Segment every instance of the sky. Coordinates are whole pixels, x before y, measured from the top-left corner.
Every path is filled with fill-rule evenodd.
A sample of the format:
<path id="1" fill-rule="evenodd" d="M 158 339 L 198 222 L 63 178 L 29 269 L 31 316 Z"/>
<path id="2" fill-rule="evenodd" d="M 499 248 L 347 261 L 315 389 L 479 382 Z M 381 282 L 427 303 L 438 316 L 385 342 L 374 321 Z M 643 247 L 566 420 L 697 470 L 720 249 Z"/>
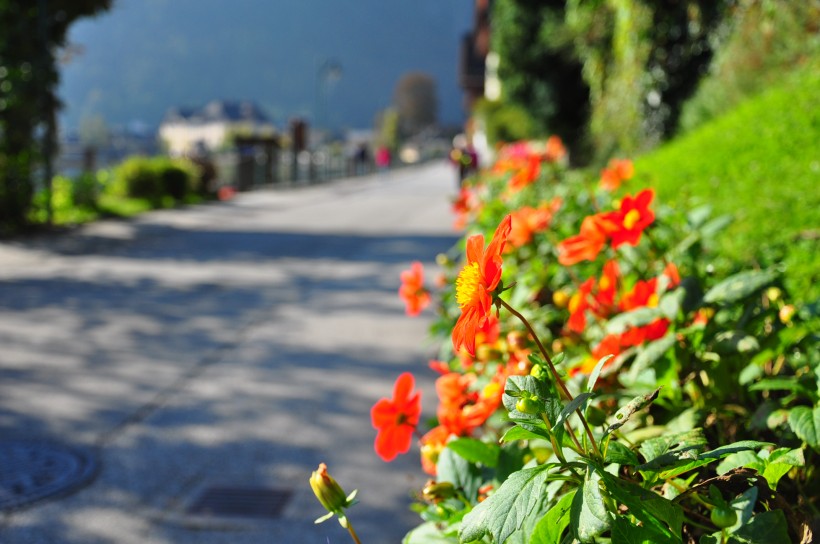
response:
<path id="1" fill-rule="evenodd" d="M 59 93 L 65 105 L 60 118 L 62 129 L 76 129 L 83 118 L 102 116 L 111 127 L 140 123 L 154 129 L 170 107 L 197 107 L 215 99 L 257 101 L 279 126 L 295 115 L 311 118 L 326 96 L 327 113 L 322 115 L 333 128 L 369 128 L 377 112 L 390 105 L 395 84 L 406 72 L 419 71 L 432 75 L 437 83 L 440 123 L 459 124 L 463 118 L 461 93 L 457 85 L 458 49 L 461 37 L 472 25 L 472 0 L 115 0 L 113 9 L 97 17 L 78 21 L 69 32 L 70 58 L 63 66 Z M 341 78 L 329 83 L 321 77 L 321 66 L 328 61 L 341 67 Z"/>

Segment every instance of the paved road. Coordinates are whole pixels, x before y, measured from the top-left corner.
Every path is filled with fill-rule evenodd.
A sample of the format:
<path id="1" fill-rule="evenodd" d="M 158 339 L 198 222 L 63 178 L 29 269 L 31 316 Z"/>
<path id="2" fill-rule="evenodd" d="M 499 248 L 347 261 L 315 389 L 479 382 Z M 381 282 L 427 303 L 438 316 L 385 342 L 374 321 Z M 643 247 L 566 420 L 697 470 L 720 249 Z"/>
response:
<path id="1" fill-rule="evenodd" d="M 130 222 L 101 222 L 63 236 L 0 243 L 0 440 L 43 437 L 99 459 L 99 471 L 91 484 L 65 497 L 0 514 L 0 543 L 347 543 L 349 539 L 336 523 L 312 524 L 322 512 L 307 483 L 311 471 L 323 460 L 347 491 L 358 488 L 361 502 L 350 515 L 364 543 L 395 543 L 419 518 L 408 510 L 410 495 L 423 481 L 416 451 L 388 466 L 373 454 L 369 409 L 378 397 L 389 394 L 394 378 L 403 370 L 417 370 L 426 396 L 425 414 L 433 414 L 432 374 L 425 367 L 434 347 L 426 340 L 430 316 L 408 319 L 396 294 L 399 273 L 415 258 L 432 267 L 437 253 L 448 250 L 455 240 L 448 201 L 455 184 L 448 165 L 436 163 L 398 172 L 300 189 L 246 193 L 229 202 L 148 214 Z M 278 490 L 285 506 L 277 519 L 264 519 L 196 515 L 189 512 L 206 491 L 221 488 Z"/>

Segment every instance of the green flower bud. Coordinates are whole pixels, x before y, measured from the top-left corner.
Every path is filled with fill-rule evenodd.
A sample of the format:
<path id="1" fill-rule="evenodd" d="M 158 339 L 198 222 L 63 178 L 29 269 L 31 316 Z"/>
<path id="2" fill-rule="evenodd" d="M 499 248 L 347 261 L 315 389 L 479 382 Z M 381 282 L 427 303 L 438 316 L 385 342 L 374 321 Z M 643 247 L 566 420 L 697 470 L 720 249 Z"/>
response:
<path id="1" fill-rule="evenodd" d="M 434 480 L 429 480 L 422 490 L 422 494 L 425 500 L 435 503 L 451 498 L 456 494 L 455 486 L 449 482 L 437 482 Z"/>
<path id="2" fill-rule="evenodd" d="M 336 513 L 341 512 L 343 508 L 349 506 L 349 502 L 344 492 L 335 479 L 328 474 L 325 463 L 321 463 L 316 471 L 313 472 L 310 479 L 310 484 L 313 491 L 319 501 L 327 511 Z"/>

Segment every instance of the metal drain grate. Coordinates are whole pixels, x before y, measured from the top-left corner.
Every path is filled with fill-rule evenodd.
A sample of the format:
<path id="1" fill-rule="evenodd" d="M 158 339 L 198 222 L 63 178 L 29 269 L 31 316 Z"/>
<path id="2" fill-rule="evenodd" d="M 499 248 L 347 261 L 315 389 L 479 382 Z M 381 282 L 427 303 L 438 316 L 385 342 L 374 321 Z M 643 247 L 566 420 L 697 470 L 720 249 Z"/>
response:
<path id="1" fill-rule="evenodd" d="M 89 454 L 65 445 L 38 439 L 12 440 L 0 441 L 0 511 L 16 509 L 40 500 L 69 493 L 89 483 L 96 473 L 97 464 Z"/>
<path id="2" fill-rule="evenodd" d="M 275 518 L 279 516 L 292 495 L 292 491 L 287 489 L 227 487 L 212 487 L 204 490 L 197 500 L 192 503 L 187 510 L 188 514 L 223 517 Z"/>

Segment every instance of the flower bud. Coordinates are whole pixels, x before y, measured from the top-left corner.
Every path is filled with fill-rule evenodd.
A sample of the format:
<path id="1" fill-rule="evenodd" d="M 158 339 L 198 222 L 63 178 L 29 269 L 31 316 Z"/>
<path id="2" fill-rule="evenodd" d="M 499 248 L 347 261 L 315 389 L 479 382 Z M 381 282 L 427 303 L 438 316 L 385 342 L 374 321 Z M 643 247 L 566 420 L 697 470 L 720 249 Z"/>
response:
<path id="1" fill-rule="evenodd" d="M 422 490 L 422 494 L 425 500 L 435 503 L 451 498 L 456 494 L 455 486 L 449 482 L 437 482 L 434 480 L 429 480 Z"/>
<path id="2" fill-rule="evenodd" d="M 312 473 L 310 480 L 310 484 L 313 491 L 319 501 L 328 512 L 341 512 L 343 508 L 349 506 L 349 502 L 344 492 L 335 479 L 328 474 L 326 464 L 321 462 L 318 469 Z"/>
<path id="3" fill-rule="evenodd" d="M 553 303 L 556 307 L 561 309 L 566 308 L 569 302 L 570 297 L 566 292 L 562 290 L 558 290 L 553 293 Z"/>
<path id="4" fill-rule="evenodd" d="M 765 292 L 766 296 L 769 300 L 773 302 L 779 300 L 782 294 L 781 290 L 776 287 L 769 287 Z"/>

